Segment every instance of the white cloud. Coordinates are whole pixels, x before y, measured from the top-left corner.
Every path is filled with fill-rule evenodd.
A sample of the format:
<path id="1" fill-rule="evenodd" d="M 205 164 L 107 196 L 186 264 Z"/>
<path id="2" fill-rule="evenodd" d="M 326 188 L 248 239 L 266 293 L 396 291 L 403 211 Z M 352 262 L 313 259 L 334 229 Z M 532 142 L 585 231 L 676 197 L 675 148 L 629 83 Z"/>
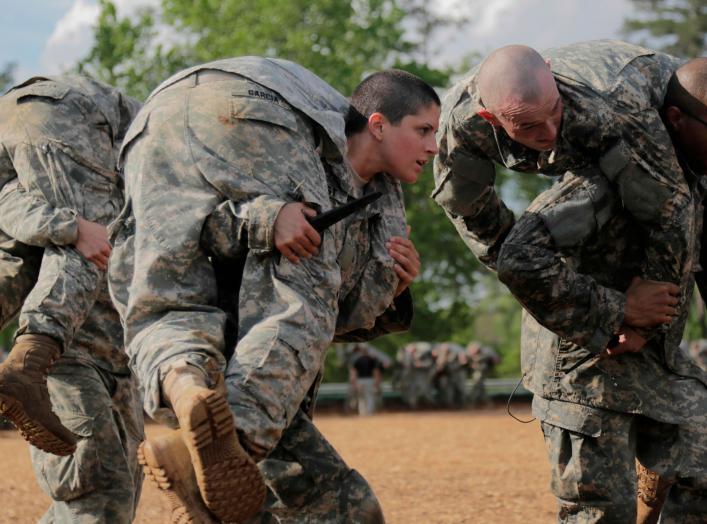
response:
<path id="1" fill-rule="evenodd" d="M 63 17 L 57 22 L 43 49 L 40 61 L 43 74 L 54 74 L 62 72 L 73 67 L 78 60 L 87 54 L 93 44 L 93 27 L 97 20 L 100 10 L 96 0 L 74 0 L 73 4 Z M 142 7 L 159 5 L 159 0 L 114 0 L 119 18 L 129 16 Z"/>
<path id="2" fill-rule="evenodd" d="M 440 64 L 453 64 L 466 54 L 475 51 L 485 54 L 498 47 L 509 44 L 525 44 L 540 50 L 584 40 L 620 37 L 620 28 L 625 17 L 631 13 L 631 3 L 627 0 L 594 0 L 590 2 L 583 0 L 468 0 L 461 4 L 454 0 L 439 0 L 439 8 L 445 10 L 455 9 L 468 17 L 469 22 L 453 35 L 445 35 L 443 52 L 437 58 Z"/>

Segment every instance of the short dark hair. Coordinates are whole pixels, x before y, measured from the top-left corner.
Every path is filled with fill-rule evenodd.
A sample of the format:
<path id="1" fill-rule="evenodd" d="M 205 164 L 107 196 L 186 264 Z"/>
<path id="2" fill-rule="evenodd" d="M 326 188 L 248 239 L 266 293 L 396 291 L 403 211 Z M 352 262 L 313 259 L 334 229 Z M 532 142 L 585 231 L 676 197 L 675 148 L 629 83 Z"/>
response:
<path id="1" fill-rule="evenodd" d="M 351 136 L 358 133 L 364 129 L 371 114 L 378 112 L 382 114 L 393 124 L 397 124 L 406 116 L 418 113 L 420 109 L 432 104 L 441 105 L 440 99 L 432 87 L 423 80 L 415 75 L 398 69 L 390 69 L 375 73 L 367 77 L 356 87 L 350 100 L 351 104 L 346 119 L 346 136 Z"/>

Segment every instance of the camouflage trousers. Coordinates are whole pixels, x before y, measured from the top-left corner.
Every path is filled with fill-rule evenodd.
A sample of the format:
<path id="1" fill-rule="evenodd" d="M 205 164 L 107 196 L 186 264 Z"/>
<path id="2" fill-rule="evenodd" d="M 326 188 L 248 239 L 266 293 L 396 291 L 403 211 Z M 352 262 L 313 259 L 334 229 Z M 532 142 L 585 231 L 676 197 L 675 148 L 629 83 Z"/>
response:
<path id="1" fill-rule="evenodd" d="M 289 427 L 284 432 L 282 438 L 273 452 L 258 464 L 269 488 L 265 509 L 259 514 L 249 520 L 247 524 L 332 524 L 337 523 L 382 524 L 384 520 L 380 505 L 370 486 L 357 471 L 350 469 L 336 451 L 316 428 L 307 415 L 300 410 Z"/>
<path id="2" fill-rule="evenodd" d="M 487 373 L 486 371 L 478 370 L 473 370 L 470 383 L 469 404 L 474 405 L 483 401 L 487 400 L 487 395 L 485 387 L 485 381 Z"/>
<path id="3" fill-rule="evenodd" d="M 36 283 L 42 259 L 43 249 L 21 243 L 9 237 L 0 230 L 0 298 L 0 329 L 6 327 L 18 314 L 25 299 Z"/>
<path id="4" fill-rule="evenodd" d="M 132 376 L 110 373 L 82 359 L 63 356 L 52 368 L 47 381 L 54 410 L 64 425 L 82 438 L 78 443 L 76 452 L 72 456 L 61 457 L 43 452 L 37 448 L 31 447 L 32 464 L 40 487 L 54 501 L 40 522 L 45 524 L 92 523 L 130 523 L 134 518 L 141 490 L 142 472 L 137 461 L 137 447 L 144 438 L 141 402 L 136 382 Z"/>
<path id="5" fill-rule="evenodd" d="M 20 313 L 18 335 L 26 333 L 47 335 L 57 340 L 66 348 L 84 321 L 99 293 L 105 274 L 87 260 L 72 246 L 57 246 L 50 244 L 44 249 L 36 284 L 27 290 L 27 275 L 34 275 L 36 264 L 36 250 L 27 262 L 27 268 L 20 262 L 28 248 L 18 248 L 18 242 L 10 246 L 13 238 L 22 240 L 27 227 L 18 215 L 16 231 L 7 230 L 0 241 L 0 248 L 7 246 L 9 250 L 0 255 L 0 268 L 3 302 L 10 300 L 9 304 L 3 304 L 3 321 L 20 300 L 24 298 Z M 13 182 L 3 189 L 1 213 L 8 214 L 24 209 L 21 199 L 24 191 L 46 200 L 51 206 L 71 209 L 87 220 L 107 225 L 116 217 L 122 204 L 122 194 L 117 178 L 113 180 L 86 167 L 75 154 L 70 155 L 62 149 L 49 144 L 16 146 L 13 159 L 22 188 Z M 13 209 L 13 202 L 17 203 L 17 209 Z"/>
<path id="6" fill-rule="evenodd" d="M 420 399 L 428 405 L 434 404 L 434 399 L 432 385 L 434 370 L 431 368 L 408 368 L 403 371 L 400 381 L 401 395 L 403 402 L 409 407 L 414 409 L 418 406 Z"/>
<path id="7" fill-rule="evenodd" d="M 533 403 L 534 414 L 540 419 L 552 472 L 551 488 L 558 501 L 558 522 L 582 524 L 597 523 L 631 523 L 636 521 L 637 482 L 635 464 L 636 460 L 665 479 L 675 480 L 663 510 L 661 520 L 663 524 L 695 524 L 704 522 L 707 506 L 707 417 L 680 425 L 666 424 L 638 415 L 608 411 L 566 402 L 550 401 L 536 397 Z"/>

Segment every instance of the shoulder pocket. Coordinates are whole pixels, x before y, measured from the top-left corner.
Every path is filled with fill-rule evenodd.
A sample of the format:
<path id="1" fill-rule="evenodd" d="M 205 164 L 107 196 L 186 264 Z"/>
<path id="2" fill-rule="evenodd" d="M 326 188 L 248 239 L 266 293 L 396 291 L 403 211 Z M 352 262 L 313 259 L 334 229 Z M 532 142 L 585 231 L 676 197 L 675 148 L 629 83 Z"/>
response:
<path id="1" fill-rule="evenodd" d="M 71 89 L 69 86 L 55 83 L 53 82 L 39 82 L 22 88 L 22 93 L 17 97 L 18 103 L 30 100 L 33 98 L 44 98 L 56 100 L 62 100 Z"/>

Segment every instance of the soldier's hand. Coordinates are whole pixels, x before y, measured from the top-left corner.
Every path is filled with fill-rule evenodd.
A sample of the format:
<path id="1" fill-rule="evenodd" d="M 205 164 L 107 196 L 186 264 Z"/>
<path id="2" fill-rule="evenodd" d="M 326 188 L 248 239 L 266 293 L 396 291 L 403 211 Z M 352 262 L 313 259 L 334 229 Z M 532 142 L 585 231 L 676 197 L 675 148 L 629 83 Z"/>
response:
<path id="1" fill-rule="evenodd" d="M 651 327 L 666 323 L 670 323 L 677 314 L 677 307 L 680 289 L 676 284 L 652 281 L 634 277 L 626 293 L 627 299 L 624 314 L 624 324 L 634 327 Z"/>
<path id="2" fill-rule="evenodd" d="M 105 226 L 86 220 L 81 217 L 77 217 L 78 231 L 77 240 L 75 244 L 76 249 L 88 260 L 104 271 L 107 269 L 108 261 L 112 248 L 110 244 L 108 232 Z"/>
<path id="3" fill-rule="evenodd" d="M 395 293 L 396 297 L 402 293 L 414 280 L 419 274 L 421 263 L 418 252 L 410 239 L 396 236 L 393 236 L 386 244 L 389 254 L 395 261 L 394 269 L 399 279 L 399 283 Z M 407 227 L 408 236 L 410 232 L 410 226 Z"/>
<path id="4" fill-rule="evenodd" d="M 606 353 L 610 356 L 616 356 L 628 352 L 637 352 L 641 350 L 647 342 L 640 334 L 628 327 L 624 326 L 623 332 L 619 334 L 619 340 L 618 344 L 611 348 L 606 348 Z"/>
<path id="5" fill-rule="evenodd" d="M 317 212 L 301 203 L 291 203 L 285 205 L 279 212 L 274 225 L 274 244 L 277 250 L 292 263 L 299 263 L 300 257 L 309 258 L 317 254 L 321 239 L 320 235 L 307 221 L 306 216 L 316 216 Z"/>

